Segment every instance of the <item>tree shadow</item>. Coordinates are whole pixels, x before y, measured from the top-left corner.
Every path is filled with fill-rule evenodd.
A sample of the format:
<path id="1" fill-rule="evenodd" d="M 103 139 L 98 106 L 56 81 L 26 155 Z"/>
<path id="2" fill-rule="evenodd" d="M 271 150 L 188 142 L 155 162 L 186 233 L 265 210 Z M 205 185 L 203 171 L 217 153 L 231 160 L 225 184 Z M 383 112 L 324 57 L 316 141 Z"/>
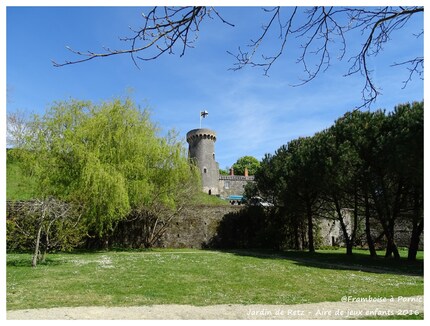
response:
<path id="1" fill-rule="evenodd" d="M 264 259 L 284 259 L 292 261 L 298 265 L 326 269 L 346 270 L 388 274 L 394 274 L 416 276 L 423 276 L 424 266 L 423 258 L 413 262 L 403 258 L 397 260 L 381 256 L 371 257 L 366 250 L 354 250 L 353 255 L 346 255 L 345 249 L 333 250 L 323 250 L 313 253 L 295 250 L 282 250 L 290 245 L 284 241 L 289 236 L 285 229 L 286 221 L 274 211 L 267 211 L 260 207 L 247 207 L 239 211 L 226 214 L 220 222 L 214 237 L 201 246 L 206 249 L 220 251 L 242 256 L 249 256 Z"/>
<path id="2" fill-rule="evenodd" d="M 412 262 L 404 258 L 399 260 L 389 259 L 380 256 L 376 257 L 370 257 L 365 251 L 352 254 L 352 256 L 347 256 L 343 251 L 323 251 L 312 253 L 301 251 L 281 251 L 266 249 L 221 249 L 217 251 L 234 254 L 241 256 L 246 256 L 263 259 L 289 260 L 294 262 L 297 265 L 316 268 L 325 269 L 359 271 L 382 274 L 394 274 L 412 276 L 424 276 L 424 260 L 419 260 Z"/>
<path id="3" fill-rule="evenodd" d="M 6 265 L 8 267 L 32 267 L 32 257 L 30 256 L 23 257 L 20 255 L 21 256 L 11 258 L 7 258 Z M 39 262 L 38 261 L 37 266 L 54 266 L 59 265 L 64 263 L 64 261 L 47 257 L 44 262 Z"/>

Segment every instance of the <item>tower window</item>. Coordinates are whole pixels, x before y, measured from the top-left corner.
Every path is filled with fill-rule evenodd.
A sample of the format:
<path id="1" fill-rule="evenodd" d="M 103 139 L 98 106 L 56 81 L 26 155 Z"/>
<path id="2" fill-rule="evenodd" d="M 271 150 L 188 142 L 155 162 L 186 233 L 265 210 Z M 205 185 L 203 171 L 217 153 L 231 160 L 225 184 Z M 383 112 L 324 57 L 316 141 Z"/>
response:
<path id="1" fill-rule="evenodd" d="M 215 161 L 215 153 L 213 153 L 213 158 Z"/>
<path id="2" fill-rule="evenodd" d="M 205 173 L 207 173 L 207 168 L 205 168 L 207 167 L 203 168 L 203 173 L 207 174 Z"/>

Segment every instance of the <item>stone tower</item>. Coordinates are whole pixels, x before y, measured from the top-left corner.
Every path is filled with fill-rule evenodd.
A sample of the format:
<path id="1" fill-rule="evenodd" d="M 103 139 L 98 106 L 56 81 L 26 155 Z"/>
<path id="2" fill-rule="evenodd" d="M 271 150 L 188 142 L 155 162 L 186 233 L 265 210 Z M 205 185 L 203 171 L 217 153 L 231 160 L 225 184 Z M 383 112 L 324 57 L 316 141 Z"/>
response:
<path id="1" fill-rule="evenodd" d="M 186 138 L 189 145 L 189 155 L 190 159 L 194 159 L 201 173 L 203 190 L 205 192 L 212 195 L 219 195 L 219 169 L 218 164 L 215 159 L 215 149 L 216 133 L 209 129 L 202 128 L 192 130 L 187 133 Z"/>

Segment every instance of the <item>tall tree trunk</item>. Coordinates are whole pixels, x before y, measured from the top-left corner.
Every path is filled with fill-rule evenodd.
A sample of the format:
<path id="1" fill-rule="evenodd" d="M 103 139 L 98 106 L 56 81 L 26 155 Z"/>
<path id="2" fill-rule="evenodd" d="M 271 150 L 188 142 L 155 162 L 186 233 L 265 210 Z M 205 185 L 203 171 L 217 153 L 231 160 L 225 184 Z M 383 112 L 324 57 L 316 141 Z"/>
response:
<path id="1" fill-rule="evenodd" d="M 352 242 L 348 233 L 346 225 L 343 219 L 343 217 L 340 211 L 338 213 L 342 231 L 343 232 L 346 249 L 346 254 L 348 255 L 352 255 L 352 252 L 353 242 Z"/>
<path id="2" fill-rule="evenodd" d="M 353 255 L 352 251 L 353 243 L 350 238 L 350 236 L 348 233 L 347 227 L 345 223 L 344 217 L 342 213 L 341 207 L 339 201 L 336 196 L 337 195 L 333 195 L 332 198 L 334 205 L 335 203 L 335 208 L 337 216 L 338 221 L 339 220 L 344 238 L 346 249 L 346 254 L 349 255 Z"/>
<path id="3" fill-rule="evenodd" d="M 371 258 L 372 257 L 376 257 L 377 255 L 373 239 L 371 235 L 370 216 L 370 206 L 369 199 L 367 191 L 366 190 L 365 197 L 365 228 L 366 238 Z"/>
<path id="4" fill-rule="evenodd" d="M 387 245 L 386 249 L 385 258 L 391 258 L 393 255 L 395 259 L 400 259 L 400 256 L 398 252 L 397 247 L 395 244 L 394 239 L 394 223 L 392 218 L 388 220 L 388 225 L 385 219 L 381 218 L 381 223 L 383 227 L 384 233 L 387 241 Z"/>
<path id="5" fill-rule="evenodd" d="M 388 234 L 386 233 L 387 242 L 387 246 L 386 251 L 385 258 L 390 258 L 393 256 L 396 260 L 400 259 L 400 255 L 398 251 L 398 249 L 394 241 L 393 234 L 389 232 Z"/>
<path id="6" fill-rule="evenodd" d="M 46 258 L 47 252 L 49 248 L 50 244 L 49 239 L 50 229 L 52 225 L 55 221 L 55 219 L 48 224 L 47 230 L 46 228 L 45 240 L 45 244 L 43 250 L 43 252 L 41 258 L 41 262 L 44 263 L 46 262 Z"/>
<path id="7" fill-rule="evenodd" d="M 37 265 L 39 254 L 39 250 L 40 242 L 42 227 L 42 223 L 40 223 L 36 239 L 35 249 L 32 260 L 32 267 L 36 267 Z"/>
<path id="8" fill-rule="evenodd" d="M 304 226 L 300 229 L 301 243 L 301 250 L 303 250 L 306 246 L 306 231 Z"/>
<path id="9" fill-rule="evenodd" d="M 39 227 L 36 239 L 35 249 L 32 261 L 32 267 L 36 267 L 39 258 L 39 254 L 40 248 L 39 250 L 40 245 L 41 235 L 45 218 L 46 210 L 45 202 L 41 201 L 43 202 L 40 202 L 42 209 L 38 227 Z"/>
<path id="10" fill-rule="evenodd" d="M 300 239 L 300 228 L 299 223 L 295 223 L 294 228 L 293 226 L 294 238 L 294 247 L 296 250 L 300 250 L 302 249 Z"/>
<path id="11" fill-rule="evenodd" d="M 382 186 L 383 198 L 377 206 L 377 211 L 378 217 L 382 227 L 387 241 L 387 245 L 386 249 L 385 258 L 390 258 L 394 256 L 395 259 L 401 259 L 396 245 L 394 239 L 394 235 L 395 217 L 397 216 L 398 208 L 397 195 L 392 207 L 393 207 L 392 212 L 388 203 L 387 192 L 386 188 L 383 182 L 381 184 Z M 375 204 L 377 201 L 377 197 L 374 198 Z M 399 195 L 399 189 L 397 193 Z"/>
<path id="12" fill-rule="evenodd" d="M 412 261 L 416 261 L 416 256 L 419 248 L 420 238 L 421 235 L 423 230 L 423 220 L 419 223 L 418 224 L 414 216 L 413 228 L 412 230 L 410 242 L 408 250 L 408 260 Z"/>
<path id="13" fill-rule="evenodd" d="M 358 192 L 357 183 L 355 186 L 354 202 L 353 219 L 353 223 L 351 226 L 351 235 L 350 239 L 351 245 L 351 256 L 352 254 L 352 248 L 356 242 L 356 237 L 358 226 L 358 219 L 359 221 L 358 212 Z"/>
<path id="14" fill-rule="evenodd" d="M 422 226 L 416 226 L 412 231 L 412 233 L 410 242 L 408 250 L 408 260 L 410 261 L 414 261 L 416 260 L 416 256 L 419 248 L 420 238 L 422 231 Z"/>
<path id="15" fill-rule="evenodd" d="M 307 203 L 306 211 L 307 211 L 308 230 L 308 244 L 309 252 L 314 253 L 315 251 L 314 242 L 313 227 L 313 223 L 312 210 L 309 203 Z"/>
<path id="16" fill-rule="evenodd" d="M 422 199 L 421 201 L 419 193 L 415 188 L 414 201 L 414 206 L 413 227 L 409 246 L 408 251 L 408 260 L 415 261 L 418 250 L 419 249 L 420 237 L 423 231 L 423 224 L 422 203 Z"/>

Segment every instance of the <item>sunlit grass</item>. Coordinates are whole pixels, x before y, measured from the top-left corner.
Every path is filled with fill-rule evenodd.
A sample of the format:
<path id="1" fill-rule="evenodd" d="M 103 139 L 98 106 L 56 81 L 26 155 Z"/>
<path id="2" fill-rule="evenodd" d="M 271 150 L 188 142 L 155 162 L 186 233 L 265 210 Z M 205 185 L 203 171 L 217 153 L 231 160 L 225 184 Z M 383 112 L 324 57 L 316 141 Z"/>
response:
<path id="1" fill-rule="evenodd" d="M 70 306 L 123 306 L 165 304 L 184 304 L 201 305 L 224 304 L 288 304 L 330 301 L 339 301 L 343 295 L 384 297 L 422 295 L 423 289 L 422 262 L 410 265 L 403 261 L 400 266 L 390 265 L 381 271 L 363 271 L 367 268 L 378 269 L 378 260 L 371 260 L 360 254 L 355 262 L 348 259 L 343 255 L 331 252 L 321 252 L 316 255 L 292 252 L 283 253 L 242 251 L 228 252 L 206 251 L 186 249 L 182 250 L 170 250 L 76 253 L 70 254 L 49 254 L 47 263 L 31 269 L 29 254 L 7 254 L 7 309 L 15 309 Z M 360 266 L 365 267 L 362 272 Z"/>
<path id="2" fill-rule="evenodd" d="M 205 193 L 201 192 L 198 192 L 193 200 L 191 204 L 198 205 L 207 205 L 211 206 L 230 205 L 229 201 L 222 199 L 219 197 L 213 195 L 209 195 Z"/>

